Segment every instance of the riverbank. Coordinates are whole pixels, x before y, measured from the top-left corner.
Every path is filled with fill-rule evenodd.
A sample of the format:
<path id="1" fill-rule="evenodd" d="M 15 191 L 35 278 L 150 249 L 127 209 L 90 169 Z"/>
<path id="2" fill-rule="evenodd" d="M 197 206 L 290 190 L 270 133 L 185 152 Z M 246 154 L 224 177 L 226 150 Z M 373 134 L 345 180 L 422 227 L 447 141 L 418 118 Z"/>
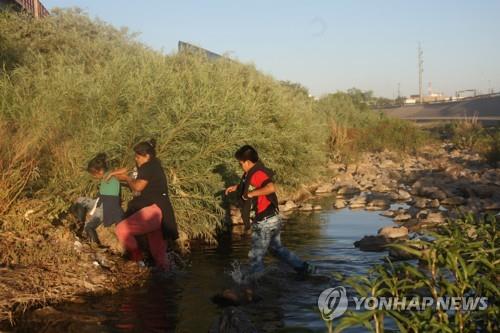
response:
<path id="1" fill-rule="evenodd" d="M 297 192 L 284 196 L 280 210 L 285 218 L 296 212 L 306 212 L 319 211 L 330 207 L 322 207 L 311 203 L 314 198 L 327 195 L 336 197 L 332 206 L 337 209 L 345 208 L 378 211 L 383 215 L 392 218 L 396 224 L 410 231 L 416 231 L 437 226 L 466 212 L 478 215 L 500 212 L 500 170 L 483 161 L 479 155 L 463 149 L 457 149 L 452 143 L 440 143 L 425 147 L 415 156 L 405 156 L 389 151 L 378 153 L 365 153 L 356 164 L 343 164 L 329 163 L 328 167 L 333 175 L 329 181 L 302 188 Z M 0 321 L 12 320 L 27 309 L 60 302 L 75 301 L 81 295 L 113 293 L 117 291 L 145 281 L 150 272 L 120 259 L 116 242 L 109 230 L 100 230 L 101 237 L 109 249 L 92 248 L 69 231 L 62 232 L 57 241 L 72 253 L 65 265 L 70 269 L 65 270 L 53 265 L 1 267 L 0 280 Z M 375 251 L 383 249 L 377 239 L 367 239 L 361 250 Z M 241 223 L 237 210 L 231 209 L 231 224 L 236 225 Z M 189 242 L 184 234 L 180 242 L 185 249 Z M 395 203 L 401 204 L 399 209 L 389 209 Z M 2 237 L 2 242 L 8 241 L 10 237 Z M 6 249 L 10 245 L 2 244 Z"/>

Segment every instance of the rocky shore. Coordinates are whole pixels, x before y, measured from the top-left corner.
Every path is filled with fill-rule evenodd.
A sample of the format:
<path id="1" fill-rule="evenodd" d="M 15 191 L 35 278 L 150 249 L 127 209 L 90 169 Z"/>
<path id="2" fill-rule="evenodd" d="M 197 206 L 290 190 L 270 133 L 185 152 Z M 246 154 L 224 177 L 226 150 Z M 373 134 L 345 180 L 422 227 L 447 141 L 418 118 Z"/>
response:
<path id="1" fill-rule="evenodd" d="M 329 163 L 328 169 L 334 174 L 328 181 L 303 190 L 291 198 L 284 200 L 280 206 L 280 212 L 285 219 L 295 212 L 309 212 L 325 208 L 311 203 L 311 199 L 319 195 L 331 195 L 335 197 L 333 208 L 363 209 L 369 211 L 380 211 L 381 215 L 392 218 L 395 225 L 380 229 L 378 235 L 369 235 L 354 244 L 362 250 L 369 251 L 383 251 L 386 245 L 407 239 L 409 234 L 432 228 L 469 213 L 479 217 L 485 214 L 497 214 L 500 210 L 500 166 L 487 164 L 476 153 L 456 148 L 451 142 L 426 146 L 415 156 L 404 156 L 388 151 L 364 154 L 358 163 L 348 164 Z M 233 207 L 230 214 L 233 225 L 242 224 L 238 209 Z"/>

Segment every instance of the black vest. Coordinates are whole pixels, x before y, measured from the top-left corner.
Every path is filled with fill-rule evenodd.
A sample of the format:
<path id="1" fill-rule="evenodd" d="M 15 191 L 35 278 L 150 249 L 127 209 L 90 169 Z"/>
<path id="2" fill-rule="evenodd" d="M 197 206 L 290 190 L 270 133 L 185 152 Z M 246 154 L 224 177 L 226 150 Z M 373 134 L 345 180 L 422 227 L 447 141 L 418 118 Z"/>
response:
<path id="1" fill-rule="evenodd" d="M 259 161 L 246 173 L 242 177 L 239 184 L 238 189 L 239 204 L 241 212 L 242 219 L 244 223 L 246 228 L 249 228 L 251 224 L 250 217 L 250 213 L 253 208 L 257 214 L 257 197 L 246 200 L 242 198 L 247 197 L 248 191 L 250 184 L 250 180 L 254 174 L 258 171 L 262 171 L 266 173 L 271 178 L 271 182 L 274 175 L 274 173 L 272 170 L 267 168 Z M 273 206 L 276 212 L 278 212 L 278 199 L 276 193 L 272 193 L 266 196 Z M 262 187 L 268 184 L 267 183 L 263 183 Z"/>

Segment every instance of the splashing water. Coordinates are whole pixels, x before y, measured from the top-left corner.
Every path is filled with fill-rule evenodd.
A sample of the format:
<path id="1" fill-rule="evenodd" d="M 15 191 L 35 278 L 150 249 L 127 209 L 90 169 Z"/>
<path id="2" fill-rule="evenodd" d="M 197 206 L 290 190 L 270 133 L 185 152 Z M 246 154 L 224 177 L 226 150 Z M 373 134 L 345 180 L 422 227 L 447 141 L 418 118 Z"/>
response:
<path id="1" fill-rule="evenodd" d="M 227 272 L 232 278 L 234 282 L 240 285 L 245 283 L 245 275 L 243 271 L 241 263 L 237 260 L 235 260 L 231 262 L 231 269 Z"/>

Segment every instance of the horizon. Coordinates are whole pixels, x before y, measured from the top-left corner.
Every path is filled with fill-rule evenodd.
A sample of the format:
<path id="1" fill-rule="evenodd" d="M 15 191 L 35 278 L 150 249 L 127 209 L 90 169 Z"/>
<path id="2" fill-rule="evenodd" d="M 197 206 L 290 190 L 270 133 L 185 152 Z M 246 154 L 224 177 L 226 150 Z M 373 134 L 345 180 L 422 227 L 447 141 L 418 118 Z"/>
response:
<path id="1" fill-rule="evenodd" d="M 405 96 L 418 94 L 418 76 L 417 53 L 418 42 L 422 45 L 424 62 L 423 93 L 428 94 L 430 84 L 433 92 L 453 96 L 457 90 L 476 89 L 481 93 L 500 90 L 500 43 L 500 22 L 496 18 L 496 13 L 500 12 L 500 1 L 486 1 L 479 3 L 444 1 L 437 4 L 427 0 L 414 4 L 389 1 L 364 3 L 360 1 L 334 3 L 318 2 L 313 4 L 277 2 L 270 4 L 259 2 L 241 5 L 225 1 L 218 1 L 201 10 L 195 1 L 172 3 L 148 0 L 148 6 L 123 6 L 119 1 L 46 0 L 42 3 L 49 9 L 75 7 L 82 8 L 91 18 L 98 18 L 118 28 L 125 27 L 140 34 L 137 39 L 153 49 L 169 54 L 176 51 L 178 41 L 184 41 L 247 64 L 254 64 L 257 69 L 279 80 L 299 83 L 307 88 L 312 96 L 318 96 L 355 87 L 364 91 L 371 90 L 375 96 L 390 98 Z"/>

